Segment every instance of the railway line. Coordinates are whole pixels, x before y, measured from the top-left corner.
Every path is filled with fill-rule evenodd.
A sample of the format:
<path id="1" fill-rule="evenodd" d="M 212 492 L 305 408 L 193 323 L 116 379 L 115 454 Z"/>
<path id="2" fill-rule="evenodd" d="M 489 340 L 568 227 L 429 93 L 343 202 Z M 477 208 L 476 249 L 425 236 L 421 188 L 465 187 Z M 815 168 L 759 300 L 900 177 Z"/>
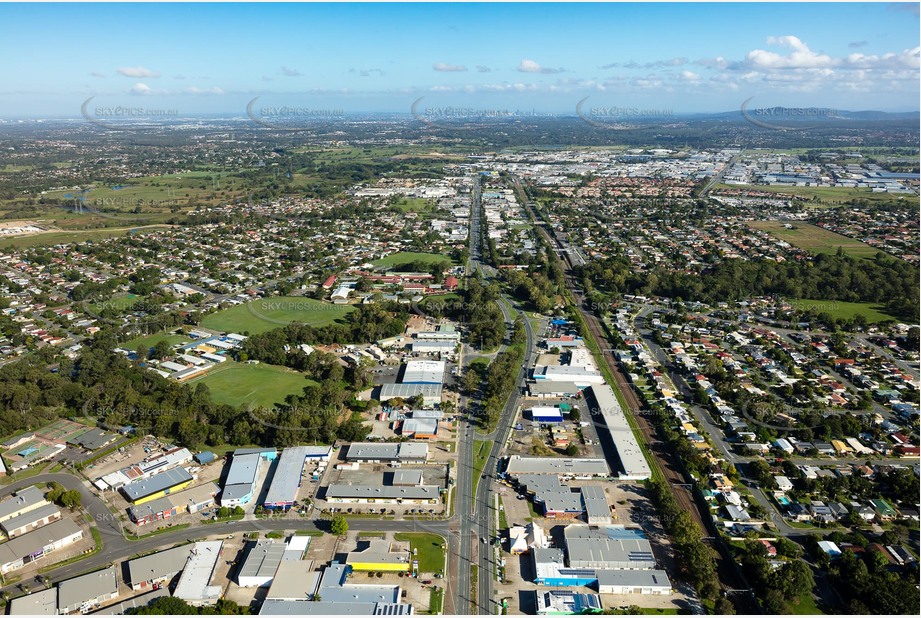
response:
<path id="1" fill-rule="evenodd" d="M 603 358 L 615 379 L 617 389 L 622 395 L 629 409 L 627 413 L 632 415 L 654 459 L 649 463 L 660 471 L 670 491 L 680 508 L 688 512 L 699 529 L 706 544 L 713 549 L 720 586 L 724 592 L 745 591 L 749 586 L 724 548 L 719 547 L 717 539 L 711 530 L 713 525 L 709 511 L 702 511 L 691 490 L 691 486 L 683 471 L 676 465 L 673 453 L 668 452 L 665 443 L 658 439 L 657 430 L 646 415 L 642 414 L 643 406 L 632 386 L 618 366 L 610 350 L 608 338 L 597 316 L 585 309 L 584 298 L 572 275 L 573 265 L 570 251 L 547 226 L 539 221 L 520 184 L 516 182 L 521 201 L 525 205 L 536 228 L 550 245 L 557 248 L 559 258 L 565 266 L 563 270 L 567 286 L 592 336 L 599 344 Z M 739 610 L 757 612 L 757 604 L 747 597 L 740 599 L 744 605 Z"/>

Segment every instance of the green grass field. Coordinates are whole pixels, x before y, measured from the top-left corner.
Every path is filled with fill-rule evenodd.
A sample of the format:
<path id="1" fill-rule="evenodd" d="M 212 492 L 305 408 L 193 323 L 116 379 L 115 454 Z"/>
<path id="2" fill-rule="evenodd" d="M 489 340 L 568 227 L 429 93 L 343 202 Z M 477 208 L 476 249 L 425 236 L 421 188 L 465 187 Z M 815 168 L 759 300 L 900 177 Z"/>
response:
<path id="1" fill-rule="evenodd" d="M 803 222 L 787 223 L 779 221 L 760 221 L 749 223 L 751 227 L 769 232 L 778 238 L 802 249 L 815 253 L 835 254 L 840 246 L 846 254 L 856 257 L 872 258 L 881 250 L 856 240 Z M 792 225 L 794 229 L 788 229 L 784 225 Z"/>
<path id="2" fill-rule="evenodd" d="M 10 248 L 14 249 L 81 242 L 88 240 L 98 240 L 124 236 L 136 230 L 140 232 L 166 228 L 170 226 L 160 225 L 143 225 L 145 226 L 84 230 L 86 231 L 57 231 L 27 236 L 22 236 L 3 239 L 0 248 Z"/>
<path id="3" fill-rule="evenodd" d="M 428 263 L 435 263 L 445 261 L 453 263 L 450 257 L 445 255 L 439 254 L 408 252 L 397 252 L 371 263 L 375 265 L 389 268 L 397 265 L 417 261 Z"/>
<path id="4" fill-rule="evenodd" d="M 800 597 L 799 601 L 796 605 L 791 605 L 792 614 L 797 615 L 821 615 L 826 614 L 818 606 L 812 594 L 807 594 Z"/>
<path id="5" fill-rule="evenodd" d="M 93 314 L 110 309 L 115 309 L 122 311 L 136 303 L 141 297 L 130 293 L 114 297 L 100 302 L 87 304 L 87 309 Z"/>
<path id="6" fill-rule="evenodd" d="M 232 307 L 206 316 L 202 321 L 202 326 L 219 331 L 256 334 L 279 328 L 294 321 L 315 326 L 325 326 L 343 318 L 348 313 L 354 310 L 353 306 L 333 304 L 302 297 L 274 297 L 253 301 L 249 303 Z"/>
<path id="7" fill-rule="evenodd" d="M 488 440 L 475 440 L 474 449 L 473 493 L 475 496 L 480 478 L 490 454 L 493 442 Z"/>
<path id="8" fill-rule="evenodd" d="M 193 388 L 200 382 L 208 386 L 213 402 L 220 404 L 225 404 L 237 407 L 250 403 L 268 408 L 277 403 L 283 403 L 286 396 L 290 394 L 300 394 L 304 387 L 317 383 L 308 379 L 301 373 L 282 367 L 262 363 L 254 365 L 226 361 L 223 365 L 211 371 L 203 377 L 189 381 Z"/>
<path id="9" fill-rule="evenodd" d="M 819 208 L 847 205 L 856 200 L 863 200 L 871 204 L 900 203 L 917 205 L 919 197 L 909 195 L 895 195 L 884 193 L 873 193 L 871 189 L 842 187 L 795 187 L 760 185 L 735 185 L 717 184 L 715 189 L 744 190 L 759 191 L 792 195 L 807 201 L 806 205 Z"/>
<path id="10" fill-rule="evenodd" d="M 426 573 L 444 572 L 444 551 L 441 546 L 446 543 L 442 537 L 431 533 L 396 533 L 393 538 L 398 541 L 409 541 L 414 555 L 414 559 L 419 561 L 419 572 Z"/>
<path id="11" fill-rule="evenodd" d="M 172 334 L 166 332 L 162 332 L 151 335 L 138 337 L 123 344 L 121 347 L 133 351 L 142 345 L 148 348 L 154 347 L 158 341 L 165 340 L 171 345 L 178 343 L 191 343 L 192 340 L 185 336 Z"/>
<path id="12" fill-rule="evenodd" d="M 815 308 L 820 313 L 827 313 L 834 318 L 852 319 L 857 315 L 863 315 L 869 323 L 875 323 L 898 319 L 884 312 L 881 307 L 872 303 L 863 303 L 823 300 L 799 299 L 788 301 L 799 309 Z"/>
<path id="13" fill-rule="evenodd" d="M 84 194 L 85 203 L 94 208 L 109 209 L 127 212 L 139 205 L 142 210 L 158 211 L 162 210 L 169 211 L 170 207 L 183 205 L 193 199 L 209 202 L 216 202 L 219 196 L 241 195 L 245 193 L 242 187 L 242 180 L 236 175 L 220 170 L 213 171 L 198 171 L 130 179 L 130 184 L 110 186 L 99 183 L 86 186 L 90 190 Z M 70 190 L 48 191 L 42 197 L 49 198 L 58 198 L 66 202 L 71 201 L 66 195 L 74 193 Z"/>
<path id="14" fill-rule="evenodd" d="M 435 203 L 431 200 L 420 198 L 413 198 L 403 197 L 393 205 L 404 212 L 417 212 L 415 213 L 430 211 L 435 209 Z"/>

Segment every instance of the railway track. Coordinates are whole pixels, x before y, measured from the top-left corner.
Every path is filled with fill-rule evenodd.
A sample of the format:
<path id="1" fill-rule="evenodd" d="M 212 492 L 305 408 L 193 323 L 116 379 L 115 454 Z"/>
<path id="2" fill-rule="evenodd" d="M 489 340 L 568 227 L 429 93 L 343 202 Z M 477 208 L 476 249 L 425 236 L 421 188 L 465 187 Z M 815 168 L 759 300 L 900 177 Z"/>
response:
<path id="1" fill-rule="evenodd" d="M 713 550 L 720 586 L 725 593 L 750 588 L 723 547 L 718 547 L 710 529 L 713 524 L 709 519 L 709 512 L 704 513 L 691 492 L 689 481 L 675 463 L 675 457 L 665 449 L 665 443 L 658 440 L 657 429 L 642 412 L 643 406 L 632 386 L 621 371 L 609 349 L 609 340 L 596 315 L 584 309 L 584 297 L 577 291 L 579 287 L 572 277 L 573 267 L 569 253 L 559 239 L 538 221 L 530 203 L 521 192 L 522 204 L 526 204 L 535 227 L 551 245 L 559 249 L 559 258 L 565 266 L 564 273 L 568 288 L 577 304 L 578 309 L 595 340 L 602 349 L 602 355 L 615 379 L 616 387 L 623 396 L 629 409 L 627 413 L 632 414 L 654 459 L 650 464 L 658 468 L 666 480 L 666 484 L 680 508 L 688 512 L 700 531 L 704 542 Z M 753 605 L 748 599 L 739 599 L 747 606 L 746 611 L 757 612 L 757 605 Z"/>

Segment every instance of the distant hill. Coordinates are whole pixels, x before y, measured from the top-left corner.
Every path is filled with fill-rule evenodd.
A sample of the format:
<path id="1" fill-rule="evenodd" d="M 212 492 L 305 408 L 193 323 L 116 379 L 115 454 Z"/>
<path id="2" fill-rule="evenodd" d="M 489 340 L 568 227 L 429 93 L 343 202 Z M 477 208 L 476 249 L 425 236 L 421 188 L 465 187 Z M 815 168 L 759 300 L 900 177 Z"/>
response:
<path id="1" fill-rule="evenodd" d="M 793 108 L 777 106 L 760 106 L 756 104 L 751 104 L 746 107 L 745 113 L 751 118 L 767 122 L 773 120 L 789 122 L 815 122 L 866 121 L 921 121 L 921 112 L 917 111 L 907 112 L 889 112 L 869 110 L 861 111 L 837 110 L 826 108 L 809 107 Z M 694 114 L 687 117 L 697 120 L 745 120 L 745 116 L 741 109 L 726 112 Z"/>

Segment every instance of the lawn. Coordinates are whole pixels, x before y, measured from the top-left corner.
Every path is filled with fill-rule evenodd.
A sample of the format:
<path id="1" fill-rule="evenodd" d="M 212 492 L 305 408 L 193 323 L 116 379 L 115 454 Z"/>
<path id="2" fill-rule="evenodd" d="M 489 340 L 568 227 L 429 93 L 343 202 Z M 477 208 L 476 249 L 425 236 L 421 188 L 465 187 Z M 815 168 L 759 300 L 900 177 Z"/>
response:
<path id="1" fill-rule="evenodd" d="M 201 382 L 208 386 L 213 402 L 220 404 L 225 404 L 235 407 L 251 403 L 255 405 L 270 408 L 275 404 L 284 402 L 285 397 L 290 394 L 300 394 L 304 387 L 317 383 L 305 378 L 303 374 L 286 368 L 262 363 L 256 365 L 242 364 L 227 360 L 223 365 L 209 372 L 204 376 L 190 381 L 194 386 Z"/>
<path id="2" fill-rule="evenodd" d="M 792 614 L 797 615 L 821 615 L 826 614 L 817 605 L 815 600 L 812 594 L 801 595 L 798 603 L 792 606 L 791 604 Z"/>
<path id="3" fill-rule="evenodd" d="M 444 551 L 441 547 L 447 542 L 441 536 L 431 533 L 414 533 L 396 533 L 393 538 L 398 541 L 409 541 L 415 560 L 418 560 L 419 573 L 430 573 L 443 572 L 445 564 Z"/>
<path id="4" fill-rule="evenodd" d="M 434 201 L 432 200 L 421 198 L 413 198 L 403 197 L 392 205 L 404 212 L 416 212 L 416 213 L 434 210 L 435 206 Z"/>
<path id="5" fill-rule="evenodd" d="M 841 318 L 847 320 L 853 319 L 857 315 L 863 315 L 869 323 L 875 323 L 893 320 L 897 321 L 897 318 L 887 314 L 883 311 L 881 306 L 871 303 L 846 302 L 840 301 L 800 299 L 788 301 L 799 309 L 815 308 L 819 313 L 827 313 L 834 318 Z"/>
<path id="6" fill-rule="evenodd" d="M 802 249 L 815 253 L 821 253 L 832 254 L 836 253 L 839 247 L 847 254 L 856 257 L 872 258 L 881 250 L 851 238 L 803 222 L 788 223 L 777 221 L 760 221 L 749 223 L 751 227 L 769 232 L 778 238 Z M 792 230 L 784 226 L 791 225 Z"/>
<path id="7" fill-rule="evenodd" d="M 158 225 L 151 225 L 134 228 L 125 227 L 80 231 L 52 231 L 45 233 L 7 238 L 2 241 L 2 249 L 17 249 L 30 247 L 55 245 L 59 244 L 76 243 L 89 240 L 98 240 L 123 236 L 136 231 L 152 231 L 156 229 L 165 229 L 170 226 Z"/>
<path id="8" fill-rule="evenodd" d="M 324 326 L 339 320 L 355 308 L 348 305 L 337 305 L 303 297 L 273 297 L 235 306 L 206 316 L 202 321 L 202 326 L 219 331 L 255 334 L 261 333 L 278 328 L 293 322 L 298 322 L 315 326 Z"/>
<path id="9" fill-rule="evenodd" d="M 444 598 L 444 588 L 439 586 L 431 589 L 429 605 L 429 614 L 434 615 L 442 614 Z"/>
<path id="10" fill-rule="evenodd" d="M 474 461 L 473 465 L 474 469 L 473 486 L 473 494 L 476 495 L 479 480 L 488 459 L 493 443 L 492 441 L 486 440 L 475 440 L 474 447 Z"/>
<path id="11" fill-rule="evenodd" d="M 439 254 L 411 252 L 398 252 L 372 262 L 376 266 L 391 267 L 402 264 L 419 261 L 429 264 L 445 261 L 451 263 L 452 261 L 450 257 L 445 255 Z"/>
<path id="12" fill-rule="evenodd" d="M 874 193 L 871 189 L 865 188 L 833 187 L 797 187 L 762 185 L 733 185 L 719 184 L 714 188 L 733 190 L 744 190 L 759 191 L 792 195 L 807 201 L 807 206 L 818 207 L 831 207 L 850 204 L 856 200 L 862 200 L 872 204 L 886 204 L 898 202 L 909 204 L 918 204 L 918 197 L 909 195 L 903 196 L 881 193 Z"/>
<path id="13" fill-rule="evenodd" d="M 169 212 L 171 208 L 184 205 L 193 200 L 215 203 L 221 200 L 244 194 L 243 181 L 239 176 L 220 170 L 210 171 L 198 171 L 137 178 L 132 178 L 130 184 L 120 185 L 96 183 L 85 186 L 88 190 L 83 194 L 84 204 L 94 209 L 130 214 L 137 206 L 142 211 L 139 216 L 151 213 Z M 79 193 L 72 190 L 47 191 L 43 197 L 50 199 L 57 198 L 70 204 Z"/>
<path id="14" fill-rule="evenodd" d="M 140 336 L 125 343 L 120 347 L 133 351 L 137 350 L 138 347 L 143 346 L 150 348 L 154 347 L 158 341 L 164 340 L 171 345 L 179 343 L 190 343 L 193 341 L 184 335 L 178 335 L 170 333 L 162 332 L 146 336 Z"/>

